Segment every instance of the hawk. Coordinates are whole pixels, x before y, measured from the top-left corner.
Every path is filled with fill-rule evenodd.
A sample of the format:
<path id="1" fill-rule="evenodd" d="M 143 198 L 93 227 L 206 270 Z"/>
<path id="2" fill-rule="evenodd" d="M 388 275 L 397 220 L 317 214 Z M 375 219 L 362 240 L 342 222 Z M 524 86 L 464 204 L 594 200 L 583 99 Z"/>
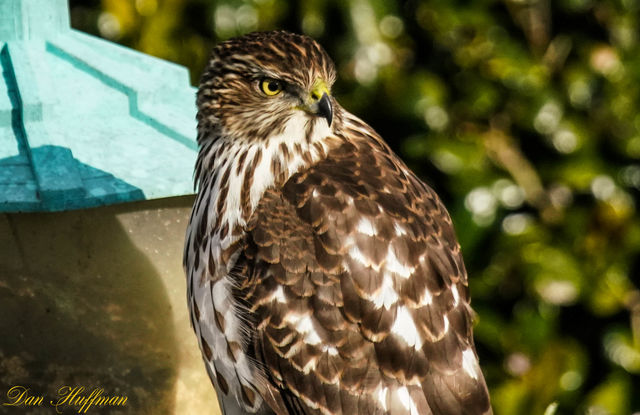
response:
<path id="1" fill-rule="evenodd" d="M 202 77 L 197 96 L 199 153 L 195 168 L 197 194 L 187 231 L 184 258 L 190 315 L 207 370 L 225 414 L 387 414 L 392 415 L 491 414 L 488 392 L 474 347 L 467 275 L 450 217 L 435 192 L 412 173 L 372 128 L 340 106 L 330 92 L 337 73 L 327 53 L 312 38 L 282 31 L 253 33 L 217 44 Z"/>

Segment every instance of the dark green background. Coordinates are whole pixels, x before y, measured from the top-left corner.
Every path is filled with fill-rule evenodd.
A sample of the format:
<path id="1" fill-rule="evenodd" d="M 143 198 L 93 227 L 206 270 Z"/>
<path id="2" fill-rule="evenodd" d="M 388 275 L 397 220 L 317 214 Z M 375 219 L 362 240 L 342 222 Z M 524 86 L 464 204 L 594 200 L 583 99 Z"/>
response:
<path id="1" fill-rule="evenodd" d="M 636 209 L 640 201 L 640 40 L 638 31 L 640 7 L 639 0 L 526 0 L 422 1 L 397 2 L 377 0 L 325 1 L 93 0 L 71 0 L 72 26 L 188 67 L 195 85 L 214 42 L 254 30 L 283 29 L 310 34 L 324 46 L 336 62 L 340 75 L 333 92 L 344 107 L 373 125 L 407 163 L 440 193 L 453 216 L 471 279 L 473 305 L 478 314 L 476 342 L 497 414 L 541 414 L 557 405 L 556 414 L 629 414 L 640 410 L 640 258 L 640 223 Z"/>

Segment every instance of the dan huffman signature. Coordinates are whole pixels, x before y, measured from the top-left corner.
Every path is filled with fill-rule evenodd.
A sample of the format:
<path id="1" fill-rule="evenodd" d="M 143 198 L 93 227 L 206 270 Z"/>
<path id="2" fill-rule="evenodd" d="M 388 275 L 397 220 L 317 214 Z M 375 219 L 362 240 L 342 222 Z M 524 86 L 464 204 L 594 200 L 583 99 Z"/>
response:
<path id="1" fill-rule="evenodd" d="M 102 388 L 96 388 L 88 390 L 81 386 L 63 386 L 58 389 L 58 394 L 57 399 L 48 400 L 42 395 L 34 394 L 29 388 L 19 385 L 11 387 L 6 394 L 7 402 L 2 403 L 3 406 L 29 407 L 49 405 L 55 409 L 57 413 L 62 414 L 64 409 L 68 407 L 79 413 L 86 413 L 91 407 L 122 406 L 126 406 L 127 400 L 127 396 L 107 396 Z"/>

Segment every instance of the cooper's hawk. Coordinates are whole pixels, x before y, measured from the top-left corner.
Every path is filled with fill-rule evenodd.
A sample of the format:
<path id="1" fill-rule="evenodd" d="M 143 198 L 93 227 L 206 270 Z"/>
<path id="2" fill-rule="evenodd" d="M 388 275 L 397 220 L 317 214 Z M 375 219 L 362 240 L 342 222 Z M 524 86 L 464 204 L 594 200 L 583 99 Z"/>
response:
<path id="1" fill-rule="evenodd" d="M 188 282 L 188 300 L 192 321 L 207 368 L 225 414 L 265 413 L 288 414 L 491 414 L 488 393 L 473 344 L 467 275 L 449 215 L 433 190 L 417 178 L 371 127 L 342 108 L 329 93 L 336 76 L 334 65 L 324 50 L 309 37 L 278 31 L 251 34 L 218 44 L 203 75 L 197 98 L 199 154 L 195 171 L 198 193 L 188 228 L 184 261 Z"/>

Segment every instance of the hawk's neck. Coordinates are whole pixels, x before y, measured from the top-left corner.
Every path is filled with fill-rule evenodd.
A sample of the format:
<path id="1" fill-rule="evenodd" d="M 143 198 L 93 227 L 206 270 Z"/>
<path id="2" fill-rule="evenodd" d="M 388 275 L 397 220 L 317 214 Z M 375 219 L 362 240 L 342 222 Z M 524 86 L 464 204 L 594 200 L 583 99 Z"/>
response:
<path id="1" fill-rule="evenodd" d="M 196 172 L 199 190 L 191 221 L 199 222 L 193 226 L 200 231 L 191 234 L 195 239 L 197 234 L 210 235 L 220 251 L 211 250 L 218 264 L 222 266 L 224 250 L 231 246 L 242 234 L 244 228 L 267 188 L 280 186 L 286 182 L 291 176 L 325 158 L 331 149 L 340 143 L 341 139 L 334 135 L 323 118 L 311 118 L 301 113 L 290 118 L 283 130 L 265 140 L 233 139 L 223 136 L 202 146 L 199 154 Z"/>

